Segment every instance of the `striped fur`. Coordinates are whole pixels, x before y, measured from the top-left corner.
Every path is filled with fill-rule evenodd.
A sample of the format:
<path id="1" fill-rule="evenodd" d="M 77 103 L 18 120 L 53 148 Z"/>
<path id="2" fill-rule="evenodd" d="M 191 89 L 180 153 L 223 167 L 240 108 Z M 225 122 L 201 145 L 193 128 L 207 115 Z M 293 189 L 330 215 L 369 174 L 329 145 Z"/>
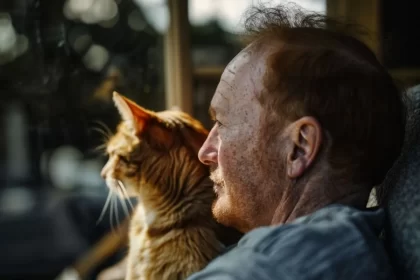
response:
<path id="1" fill-rule="evenodd" d="M 220 253 L 223 248 L 221 236 L 229 230 L 216 223 L 210 210 L 215 196 L 207 167 L 199 162 L 197 154 L 208 133 L 199 122 L 181 111 L 166 111 L 155 113 L 143 108 L 114 92 L 114 101 L 123 119 L 117 129 L 116 134 L 111 137 L 107 145 L 108 161 L 102 173 L 110 188 L 122 195 L 126 192 L 132 196 L 137 196 L 139 202 L 132 217 L 130 231 L 130 245 L 128 257 L 126 280 L 140 279 L 149 280 L 184 279 L 189 275 L 203 268 L 206 264 Z"/>

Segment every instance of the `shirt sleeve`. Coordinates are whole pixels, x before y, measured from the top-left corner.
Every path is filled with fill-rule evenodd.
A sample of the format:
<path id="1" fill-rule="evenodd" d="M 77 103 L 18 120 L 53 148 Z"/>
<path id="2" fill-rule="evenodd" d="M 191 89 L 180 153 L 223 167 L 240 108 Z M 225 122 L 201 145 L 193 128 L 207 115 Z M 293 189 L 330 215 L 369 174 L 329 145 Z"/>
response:
<path id="1" fill-rule="evenodd" d="M 298 220 L 294 223 L 281 226 L 260 228 L 252 231 L 244 236 L 235 248 L 211 262 L 205 269 L 190 276 L 187 280 L 205 280 L 209 279 L 232 280 L 246 280 L 250 279 L 269 280 L 286 280 L 290 279 L 299 280 L 311 280 L 320 279 L 325 280 L 336 279 L 357 280 L 369 279 L 386 280 L 395 279 L 385 251 L 375 229 L 381 222 L 384 214 L 380 211 L 365 213 L 361 211 L 337 208 L 333 207 L 310 216 Z"/>

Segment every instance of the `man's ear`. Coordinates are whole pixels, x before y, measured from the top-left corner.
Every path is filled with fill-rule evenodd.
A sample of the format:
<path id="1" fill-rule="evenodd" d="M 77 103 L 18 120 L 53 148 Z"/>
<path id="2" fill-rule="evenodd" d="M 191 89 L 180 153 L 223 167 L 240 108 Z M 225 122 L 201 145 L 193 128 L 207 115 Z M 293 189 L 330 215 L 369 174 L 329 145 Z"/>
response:
<path id="1" fill-rule="evenodd" d="M 127 122 L 131 125 L 134 133 L 138 134 L 142 132 L 146 125 L 154 116 L 153 112 L 147 110 L 138 105 L 134 102 L 127 98 L 114 91 L 113 94 L 113 99 L 114 103 L 120 114 L 122 119 Z"/>
<path id="2" fill-rule="evenodd" d="M 290 124 L 288 128 L 287 127 L 289 140 L 291 143 L 291 148 L 288 152 L 287 157 L 287 174 L 289 178 L 294 179 L 301 177 L 304 173 L 314 162 L 320 151 L 322 140 L 322 128 L 318 121 L 313 117 L 305 116 Z"/>

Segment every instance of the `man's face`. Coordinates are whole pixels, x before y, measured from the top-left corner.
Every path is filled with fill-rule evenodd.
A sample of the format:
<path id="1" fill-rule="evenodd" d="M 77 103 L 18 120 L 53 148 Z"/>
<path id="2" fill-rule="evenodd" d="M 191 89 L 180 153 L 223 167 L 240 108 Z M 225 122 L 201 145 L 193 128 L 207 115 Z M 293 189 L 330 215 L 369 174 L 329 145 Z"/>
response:
<path id="1" fill-rule="evenodd" d="M 215 120 L 215 124 L 199 152 L 200 161 L 211 166 L 211 178 L 215 184 L 214 188 L 217 195 L 213 208 L 213 213 L 219 222 L 245 232 L 255 227 L 270 224 L 272 216 L 281 194 L 277 185 L 282 183 L 272 178 L 278 178 L 282 170 L 281 159 L 278 155 L 278 151 L 266 140 L 264 108 L 257 99 L 263 88 L 262 80 L 265 72 L 265 64 L 266 54 L 253 52 L 248 48 L 236 56 L 225 69 L 211 103 L 210 110 Z"/>

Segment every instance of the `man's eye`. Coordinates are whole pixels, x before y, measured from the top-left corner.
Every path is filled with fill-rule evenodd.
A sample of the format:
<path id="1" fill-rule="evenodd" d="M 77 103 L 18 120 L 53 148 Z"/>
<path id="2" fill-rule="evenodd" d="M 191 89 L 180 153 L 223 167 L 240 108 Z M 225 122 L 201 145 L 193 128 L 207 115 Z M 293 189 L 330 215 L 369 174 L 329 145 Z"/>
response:
<path id="1" fill-rule="evenodd" d="M 216 126 L 220 127 L 224 125 L 218 120 L 215 120 L 214 122 Z"/>

